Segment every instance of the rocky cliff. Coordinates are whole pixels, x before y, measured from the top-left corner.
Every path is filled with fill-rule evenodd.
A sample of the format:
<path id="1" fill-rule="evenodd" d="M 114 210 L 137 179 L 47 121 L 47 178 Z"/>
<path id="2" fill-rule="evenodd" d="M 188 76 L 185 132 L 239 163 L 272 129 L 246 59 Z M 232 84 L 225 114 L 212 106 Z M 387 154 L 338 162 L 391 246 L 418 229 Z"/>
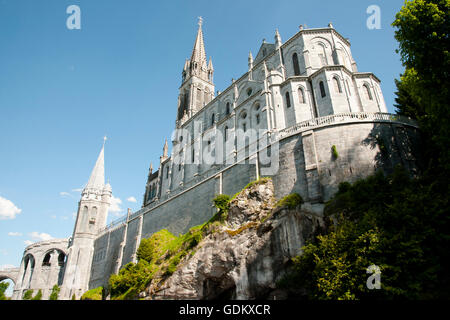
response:
<path id="1" fill-rule="evenodd" d="M 174 272 L 164 279 L 155 277 L 139 297 L 149 299 L 253 299 L 257 298 L 278 299 L 285 298 L 285 293 L 276 289 L 276 283 L 282 277 L 289 266 L 291 258 L 301 253 L 302 246 L 324 227 L 320 209 L 315 211 L 308 203 L 301 205 L 301 202 L 275 202 L 273 185 L 271 179 L 264 179 L 250 185 L 243 190 L 230 201 L 227 214 L 223 222 L 219 224 L 199 242 L 192 253 L 183 257 Z"/>

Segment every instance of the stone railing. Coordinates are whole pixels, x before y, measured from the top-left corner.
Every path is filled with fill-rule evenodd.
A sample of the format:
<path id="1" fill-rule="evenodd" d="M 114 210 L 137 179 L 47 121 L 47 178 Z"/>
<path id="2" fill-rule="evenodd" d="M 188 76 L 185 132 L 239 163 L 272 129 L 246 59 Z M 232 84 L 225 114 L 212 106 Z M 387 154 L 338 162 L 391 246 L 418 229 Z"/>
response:
<path id="1" fill-rule="evenodd" d="M 127 215 L 124 216 L 119 218 L 113 221 L 109 224 L 103 228 L 98 231 L 98 233 L 99 235 L 105 232 L 106 231 L 112 230 L 114 228 L 126 223 L 127 221 Z"/>
<path id="2" fill-rule="evenodd" d="M 277 131 L 275 130 L 271 132 L 271 138 L 273 142 L 301 132 L 321 127 L 348 123 L 369 122 L 384 122 L 397 123 L 409 125 L 414 127 L 418 127 L 418 123 L 411 118 L 404 116 L 387 113 L 351 112 L 353 113 L 343 113 L 330 115 L 312 119 L 300 122 L 290 127 Z M 173 197 L 190 188 L 192 186 L 185 186 L 185 188 L 178 189 L 169 195 L 165 195 L 151 204 L 131 214 L 127 221 L 127 216 L 122 217 L 112 222 L 104 228 L 99 230 L 99 234 L 109 231 L 139 216 Z M 210 169 L 210 171 L 205 172 L 194 181 L 193 185 L 201 181 L 209 178 L 218 172 L 219 170 Z M 243 149 L 235 151 L 237 152 L 241 151 L 250 146 L 246 145 Z M 252 143 L 258 143 L 258 141 Z"/>
<path id="3" fill-rule="evenodd" d="M 276 135 L 275 134 L 276 139 L 281 139 L 297 133 L 315 128 L 332 125 L 359 122 L 389 122 L 405 124 L 416 127 L 418 127 L 417 122 L 410 118 L 405 116 L 398 115 L 387 113 L 378 113 L 356 112 L 346 113 L 335 114 L 303 121 L 292 126 L 278 131 Z"/>

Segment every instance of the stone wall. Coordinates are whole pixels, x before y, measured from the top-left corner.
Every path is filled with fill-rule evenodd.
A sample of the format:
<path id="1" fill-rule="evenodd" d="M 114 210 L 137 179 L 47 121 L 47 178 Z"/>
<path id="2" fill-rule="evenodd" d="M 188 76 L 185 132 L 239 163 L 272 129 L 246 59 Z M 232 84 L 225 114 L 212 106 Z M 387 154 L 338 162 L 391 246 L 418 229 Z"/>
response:
<path id="1" fill-rule="evenodd" d="M 346 181 L 353 182 L 372 173 L 381 168 L 387 172 L 391 171 L 396 164 L 402 164 L 413 172 L 417 167 L 414 148 L 417 144 L 418 134 L 417 129 L 409 125 L 385 121 L 387 122 L 360 122 L 328 125 L 300 131 L 284 137 L 279 142 L 279 168 L 277 173 L 271 176 L 275 189 L 275 197 L 279 199 L 284 196 L 295 192 L 300 194 L 309 203 L 322 203 L 331 198 L 336 191 L 340 182 Z M 110 275 L 118 271 L 120 266 L 135 260 L 135 253 L 141 238 L 147 238 L 161 229 L 167 229 L 175 235 L 183 234 L 192 227 L 203 223 L 213 216 L 216 210 L 211 201 L 219 193 L 232 195 L 257 178 L 255 158 L 250 155 L 251 161 L 245 160 L 246 164 L 241 163 L 232 165 L 226 168 L 217 168 L 217 172 L 200 182 L 175 194 L 153 207 L 132 215 L 125 229 L 125 224 L 103 234 L 96 240 L 93 266 L 91 273 L 90 288 L 106 284 Z M 335 146 L 338 156 L 333 155 L 332 146 Z M 106 253 L 105 257 L 97 261 L 95 257 L 101 256 Z"/>

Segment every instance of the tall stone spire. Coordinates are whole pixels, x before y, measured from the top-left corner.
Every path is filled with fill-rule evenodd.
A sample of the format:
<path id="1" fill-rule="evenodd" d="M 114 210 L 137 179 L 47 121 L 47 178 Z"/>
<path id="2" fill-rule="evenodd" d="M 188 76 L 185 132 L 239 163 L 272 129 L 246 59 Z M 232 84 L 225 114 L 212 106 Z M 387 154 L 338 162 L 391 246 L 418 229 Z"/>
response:
<path id="1" fill-rule="evenodd" d="M 198 29 L 190 59 L 185 61 L 182 73 L 182 82 L 179 93 L 176 126 L 178 127 L 192 116 L 205 105 L 209 103 L 214 97 L 214 88 L 213 79 L 214 69 L 211 57 L 207 62 L 202 26 L 203 24 L 203 19 L 199 16 Z"/>
<path id="2" fill-rule="evenodd" d="M 206 57 L 202 28 L 203 21 L 202 17 L 199 17 L 199 21 L 198 23 L 199 27 L 197 33 L 196 39 L 194 45 L 191 57 L 191 63 L 197 62 L 199 67 L 204 66 L 206 67 L 207 62 Z"/>
<path id="3" fill-rule="evenodd" d="M 94 189 L 101 190 L 104 188 L 105 182 L 104 158 L 104 147 L 105 143 L 103 143 L 103 145 L 92 172 L 89 179 L 85 189 Z M 106 141 L 106 136 L 104 140 Z"/>

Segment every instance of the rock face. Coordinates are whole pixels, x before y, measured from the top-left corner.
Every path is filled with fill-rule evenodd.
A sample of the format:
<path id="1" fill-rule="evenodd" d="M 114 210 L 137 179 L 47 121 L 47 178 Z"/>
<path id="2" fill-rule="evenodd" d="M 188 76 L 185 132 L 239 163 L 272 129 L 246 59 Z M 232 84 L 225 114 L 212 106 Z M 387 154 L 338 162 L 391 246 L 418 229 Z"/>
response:
<path id="1" fill-rule="evenodd" d="M 273 183 L 269 180 L 262 183 L 256 183 L 245 189 L 230 203 L 230 208 L 225 223 L 214 232 L 206 236 L 198 245 L 194 254 L 186 257 L 180 262 L 176 271 L 157 288 L 150 286 L 145 294 L 148 299 L 228 299 L 283 298 L 283 293 L 276 289 L 276 282 L 283 276 L 291 258 L 301 253 L 301 248 L 323 225 L 323 220 L 319 215 L 309 210 L 298 208 L 293 209 L 281 208 L 275 208 Z"/>

